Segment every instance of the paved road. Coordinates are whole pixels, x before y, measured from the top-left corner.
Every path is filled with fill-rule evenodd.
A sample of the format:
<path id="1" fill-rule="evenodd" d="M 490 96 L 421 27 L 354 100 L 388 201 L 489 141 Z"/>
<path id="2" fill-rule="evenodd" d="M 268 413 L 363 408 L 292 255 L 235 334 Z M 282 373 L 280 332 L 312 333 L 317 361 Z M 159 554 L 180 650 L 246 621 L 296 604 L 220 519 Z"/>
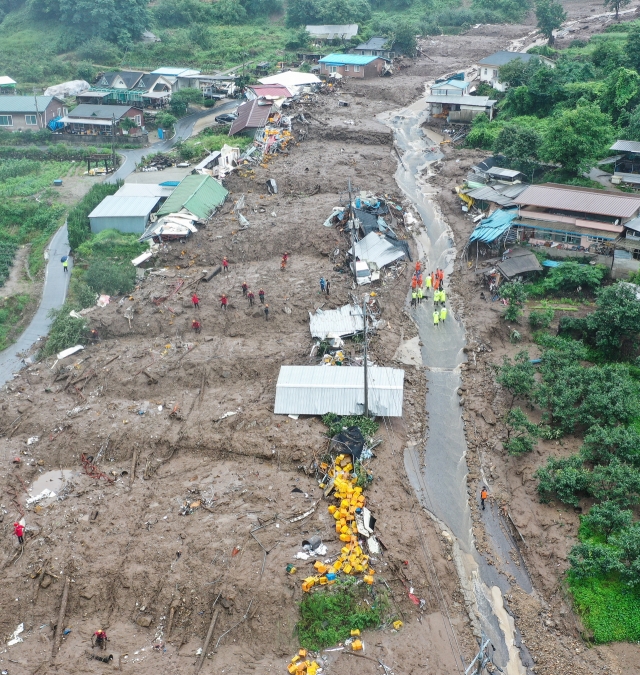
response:
<path id="1" fill-rule="evenodd" d="M 146 155 L 169 151 L 178 142 L 188 139 L 193 132 L 194 126 L 199 119 L 213 114 L 218 115 L 226 112 L 235 111 L 240 102 L 234 99 L 212 109 L 208 109 L 191 114 L 180 119 L 175 126 L 175 134 L 172 138 L 159 141 L 147 147 L 133 150 L 121 150 L 117 152 L 124 157 L 124 162 L 115 173 L 108 177 L 105 182 L 112 183 L 125 178 L 135 171 L 136 166 Z"/>
<path id="2" fill-rule="evenodd" d="M 69 253 L 69 248 L 66 224 L 56 232 L 50 243 L 48 250 L 48 259 L 41 301 L 38 309 L 30 324 L 20 337 L 16 343 L 0 353 L 0 387 L 12 379 L 12 375 L 21 369 L 21 360 L 18 354 L 26 351 L 37 341 L 39 337 L 47 334 L 52 320 L 48 316 L 49 310 L 59 308 L 65 301 L 72 264 L 70 259 L 69 273 L 64 273 L 60 258 Z"/>

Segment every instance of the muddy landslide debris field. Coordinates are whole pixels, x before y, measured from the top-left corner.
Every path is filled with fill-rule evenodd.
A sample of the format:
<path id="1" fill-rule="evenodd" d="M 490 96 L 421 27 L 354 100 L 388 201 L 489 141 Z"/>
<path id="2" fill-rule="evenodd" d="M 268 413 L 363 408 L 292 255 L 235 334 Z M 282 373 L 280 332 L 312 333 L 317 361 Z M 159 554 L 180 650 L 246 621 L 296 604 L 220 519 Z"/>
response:
<path id="1" fill-rule="evenodd" d="M 338 107 L 338 96 L 320 96 L 306 138 L 252 173 L 237 172 L 224 181 L 231 198 L 210 224 L 183 244 L 170 244 L 156 263 L 166 271 L 148 276 L 131 296 L 90 313 L 90 321 L 102 340 L 72 358 L 75 376 L 92 375 L 72 388 L 44 361 L 25 370 L 0 392 L 0 475 L 3 583 L 0 587 L 0 633 L 4 644 L 21 623 L 20 641 L 0 649 L 0 670 L 16 675 L 53 672 L 96 673 L 115 668 L 144 675 L 192 672 L 209 627 L 215 598 L 220 613 L 200 673 L 283 673 L 299 646 L 295 632 L 302 579 L 312 574 L 314 559 L 296 560 L 302 540 L 318 534 L 334 556 L 342 547 L 320 487 L 307 468 L 327 447 L 326 428 L 318 418 L 293 419 L 272 414 L 280 365 L 310 365 L 309 311 L 343 306 L 354 292 L 349 275 L 335 272 L 328 256 L 347 242 L 338 230 L 321 226 L 334 207 L 344 203 L 348 179 L 360 190 L 392 196 L 408 207 L 393 178 L 397 163 L 392 134 L 374 117 L 417 100 L 427 80 L 470 64 L 531 30 L 530 26 L 487 26 L 460 37 L 441 37 L 427 43 L 428 55 L 391 78 L 345 83 L 339 95 L 350 107 Z M 408 442 L 418 443 L 429 430 L 424 408 L 429 373 L 394 359 L 400 344 L 418 335 L 406 307 L 411 265 L 377 289 L 383 324 L 369 344 L 375 364 L 405 368 L 403 417 L 381 426 L 366 503 L 377 519 L 376 533 L 385 548 L 375 561 L 377 584 L 384 582 L 403 628 L 365 631 L 365 659 L 340 651 L 324 652 L 324 673 L 342 675 L 380 673 L 379 658 L 398 675 L 458 672 L 445 612 L 467 664 L 477 649 L 448 540 L 418 504 L 404 472 L 403 452 Z M 538 588 L 531 597 L 515 588 L 509 603 L 539 674 L 619 672 L 632 656 L 621 647 L 586 650 L 562 595 L 555 558 L 524 555 Z M 550 518 L 535 500 L 528 466 L 516 478 L 505 470 L 503 455 L 489 457 L 506 503 L 515 488 L 531 510 L 529 521 L 517 510 L 524 533 Z M 474 371 L 465 370 L 466 388 L 481 380 L 484 393 L 466 397 L 478 410 L 492 401 L 497 414 L 501 404 L 484 360 L 494 361 L 502 352 L 481 351 Z M 193 334 L 189 283 L 225 256 L 231 271 L 199 286 L 201 334 Z M 499 430 L 483 421 L 470 448 L 470 493 L 474 492 L 480 464 Z M 465 323 L 475 314 L 477 295 L 458 269 L 453 281 Z M 68 470 L 66 488 L 53 500 L 27 505 L 31 484 L 58 489 L 60 469 Z M 108 632 L 110 664 L 87 658 L 92 634 L 100 628 Z M 486 313 L 472 326 L 471 350 L 489 342 L 495 316 Z M 271 312 L 266 322 L 259 302 L 251 309 L 240 291 L 243 280 L 256 292 L 264 287 Z M 54 632 L 67 577 L 70 583 L 60 651 L 56 651 Z M 250 228 L 241 232 L 230 208 L 244 193 Z M 11 535 L 13 522 L 26 513 L 27 535 L 23 553 Z M 157 306 L 152 299 L 170 294 L 181 278 L 187 284 L 168 301 Z M 81 454 L 92 457 L 102 475 L 84 469 Z M 331 296 L 320 294 L 319 277 L 331 279 Z M 278 195 L 267 195 L 266 178 L 277 180 Z M 450 223 L 457 241 L 468 222 Z M 476 538 L 482 543 L 482 524 L 474 512 Z M 258 542 L 249 532 L 267 522 Z M 279 269 L 283 252 L 290 253 L 286 272 Z M 230 298 L 226 313 L 219 308 L 223 292 Z M 346 351 L 360 355 L 360 346 L 347 343 Z M 291 562 L 299 568 L 294 576 L 285 572 Z M 411 232 L 405 232 L 416 259 Z M 445 199 L 435 195 L 445 213 Z"/>

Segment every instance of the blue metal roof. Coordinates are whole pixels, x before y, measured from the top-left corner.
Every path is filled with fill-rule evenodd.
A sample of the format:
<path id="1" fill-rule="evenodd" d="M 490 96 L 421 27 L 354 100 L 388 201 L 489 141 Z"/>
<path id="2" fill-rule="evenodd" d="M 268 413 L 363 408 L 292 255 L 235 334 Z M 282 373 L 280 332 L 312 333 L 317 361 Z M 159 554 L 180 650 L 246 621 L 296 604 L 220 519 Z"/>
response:
<path id="1" fill-rule="evenodd" d="M 366 56 L 355 54 L 330 54 L 322 58 L 321 58 L 319 62 L 331 65 L 366 65 L 381 57 L 375 56 Z"/>
<path id="2" fill-rule="evenodd" d="M 432 85 L 431 89 L 443 88 L 447 86 L 452 86 L 458 89 L 462 90 L 468 87 L 470 83 L 466 81 L 456 80 L 451 79 L 443 82 Z"/>
<path id="3" fill-rule="evenodd" d="M 478 241 L 486 243 L 491 243 L 507 232 L 511 225 L 512 220 L 518 215 L 515 209 L 510 211 L 499 209 L 494 212 L 489 218 L 483 219 L 470 236 L 470 242 Z"/>

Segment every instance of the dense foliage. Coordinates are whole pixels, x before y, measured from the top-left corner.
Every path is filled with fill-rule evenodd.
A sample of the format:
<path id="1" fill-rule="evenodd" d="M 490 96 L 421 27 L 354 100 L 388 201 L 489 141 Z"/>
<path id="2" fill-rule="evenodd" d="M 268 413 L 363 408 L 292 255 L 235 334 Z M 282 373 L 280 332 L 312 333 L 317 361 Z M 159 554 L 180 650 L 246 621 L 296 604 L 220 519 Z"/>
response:
<path id="1" fill-rule="evenodd" d="M 114 194 L 120 187 L 121 183 L 110 184 L 102 183 L 93 186 L 87 194 L 68 214 L 68 231 L 69 243 L 72 250 L 76 249 L 84 241 L 88 239 L 90 235 L 90 224 L 88 216 L 106 196 Z"/>

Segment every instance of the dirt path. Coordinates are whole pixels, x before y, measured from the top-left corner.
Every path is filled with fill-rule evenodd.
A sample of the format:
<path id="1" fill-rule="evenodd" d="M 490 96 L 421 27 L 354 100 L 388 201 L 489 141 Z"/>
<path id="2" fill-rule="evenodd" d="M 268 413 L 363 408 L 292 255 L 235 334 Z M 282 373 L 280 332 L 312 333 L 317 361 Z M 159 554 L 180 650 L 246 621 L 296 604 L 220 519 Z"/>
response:
<path id="1" fill-rule="evenodd" d="M 5 283 L 0 290 L 3 296 L 7 296 L 30 293 L 31 289 L 31 283 L 27 276 L 26 267 L 30 248 L 27 246 L 21 246 L 17 251 L 13 261 L 9 276 Z"/>

